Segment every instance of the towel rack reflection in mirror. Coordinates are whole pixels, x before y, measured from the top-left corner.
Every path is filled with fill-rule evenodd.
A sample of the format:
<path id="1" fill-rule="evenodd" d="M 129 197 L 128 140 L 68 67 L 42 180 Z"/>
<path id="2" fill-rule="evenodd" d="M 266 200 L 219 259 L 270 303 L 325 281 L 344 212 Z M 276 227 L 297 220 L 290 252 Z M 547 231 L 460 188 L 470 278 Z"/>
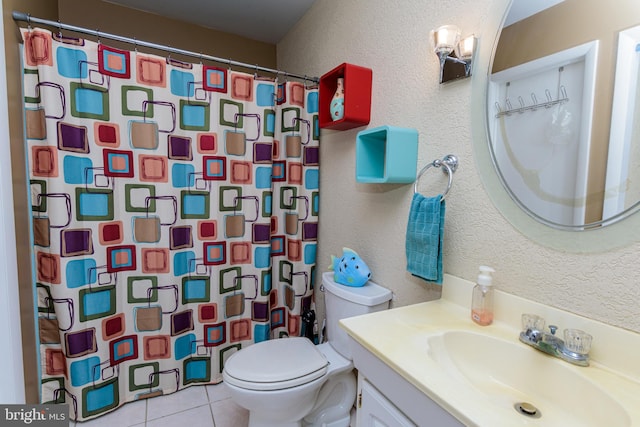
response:
<path id="1" fill-rule="evenodd" d="M 421 177 L 429 168 L 434 167 L 438 168 L 443 167 L 442 171 L 448 175 L 448 182 L 446 190 L 442 194 L 442 201 L 449 191 L 452 185 L 453 173 L 457 170 L 458 164 L 458 158 L 454 155 L 450 154 L 441 159 L 437 159 L 430 163 L 420 170 L 417 176 L 416 180 L 414 184 L 414 193 L 418 193 L 418 183 Z"/>

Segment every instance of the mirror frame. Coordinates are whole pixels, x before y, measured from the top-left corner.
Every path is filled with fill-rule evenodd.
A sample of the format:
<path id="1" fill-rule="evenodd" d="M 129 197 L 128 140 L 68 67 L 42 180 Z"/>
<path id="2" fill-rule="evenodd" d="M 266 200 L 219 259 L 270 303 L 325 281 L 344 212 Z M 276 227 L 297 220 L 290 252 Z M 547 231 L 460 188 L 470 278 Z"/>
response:
<path id="1" fill-rule="evenodd" d="M 580 253 L 597 253 L 619 248 L 640 240 L 640 215 L 633 214 L 624 219 L 605 227 L 586 229 L 578 232 L 558 229 L 542 224 L 526 213 L 510 195 L 502 182 L 491 154 L 488 120 L 488 110 L 487 99 L 490 69 L 504 21 L 511 6 L 512 0 L 495 0 L 488 12 L 482 37 L 479 38 L 474 58 L 475 68 L 472 76 L 471 121 L 474 156 L 479 175 L 487 193 L 498 211 L 522 234 L 537 243 L 550 248 L 567 252 Z"/>

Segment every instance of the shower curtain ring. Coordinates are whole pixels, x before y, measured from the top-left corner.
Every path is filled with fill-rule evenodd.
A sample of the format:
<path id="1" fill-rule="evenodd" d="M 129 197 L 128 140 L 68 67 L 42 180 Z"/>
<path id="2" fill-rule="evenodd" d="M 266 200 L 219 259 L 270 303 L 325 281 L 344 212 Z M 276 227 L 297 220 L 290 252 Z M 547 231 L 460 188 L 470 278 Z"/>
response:
<path id="1" fill-rule="evenodd" d="M 31 14 L 27 14 L 27 18 L 28 28 L 30 30 L 32 29 L 31 24 Z"/>
<path id="2" fill-rule="evenodd" d="M 61 22 L 58 18 L 57 23 L 58 21 L 58 34 L 59 38 L 62 38 L 62 27 Z"/>
<path id="3" fill-rule="evenodd" d="M 255 64 L 254 80 L 255 79 L 259 78 L 258 77 L 258 64 Z"/>

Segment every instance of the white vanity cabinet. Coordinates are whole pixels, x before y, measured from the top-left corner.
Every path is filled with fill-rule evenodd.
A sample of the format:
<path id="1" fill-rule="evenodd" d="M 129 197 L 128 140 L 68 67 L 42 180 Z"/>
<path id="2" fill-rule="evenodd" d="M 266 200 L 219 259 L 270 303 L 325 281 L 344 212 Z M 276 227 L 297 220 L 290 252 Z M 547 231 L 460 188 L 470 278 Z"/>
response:
<path id="1" fill-rule="evenodd" d="M 358 393 L 357 422 L 356 427 L 390 427 L 403 426 L 412 427 L 417 426 L 408 418 L 392 403 L 373 386 L 363 375 L 358 375 Z"/>
<path id="2" fill-rule="evenodd" d="M 413 426 L 428 427 L 460 427 L 464 425 L 372 353 L 350 337 L 350 342 L 354 364 L 358 372 L 357 422 L 356 427 L 409 427 Z"/>

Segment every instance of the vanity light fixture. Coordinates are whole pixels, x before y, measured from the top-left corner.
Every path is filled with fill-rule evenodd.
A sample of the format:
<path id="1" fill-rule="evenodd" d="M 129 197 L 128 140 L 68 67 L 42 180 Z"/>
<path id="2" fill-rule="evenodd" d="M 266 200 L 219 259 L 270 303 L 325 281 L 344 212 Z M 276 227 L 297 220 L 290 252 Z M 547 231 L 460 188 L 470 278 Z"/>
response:
<path id="1" fill-rule="evenodd" d="M 472 34 L 462 39 L 460 37 L 460 31 L 458 27 L 454 25 L 444 25 L 430 32 L 431 45 L 434 51 L 439 58 L 440 62 L 440 83 L 462 77 L 469 77 L 471 74 L 471 65 L 477 39 Z M 455 71 L 447 73 L 445 69 L 448 63 L 462 65 L 464 73 L 456 73 Z"/>
<path id="2" fill-rule="evenodd" d="M 474 35 L 470 35 L 462 39 L 458 43 L 454 51 L 458 59 L 464 62 L 465 70 L 465 77 L 469 77 L 471 74 L 471 65 L 473 56 L 475 49 L 477 39 Z"/>

